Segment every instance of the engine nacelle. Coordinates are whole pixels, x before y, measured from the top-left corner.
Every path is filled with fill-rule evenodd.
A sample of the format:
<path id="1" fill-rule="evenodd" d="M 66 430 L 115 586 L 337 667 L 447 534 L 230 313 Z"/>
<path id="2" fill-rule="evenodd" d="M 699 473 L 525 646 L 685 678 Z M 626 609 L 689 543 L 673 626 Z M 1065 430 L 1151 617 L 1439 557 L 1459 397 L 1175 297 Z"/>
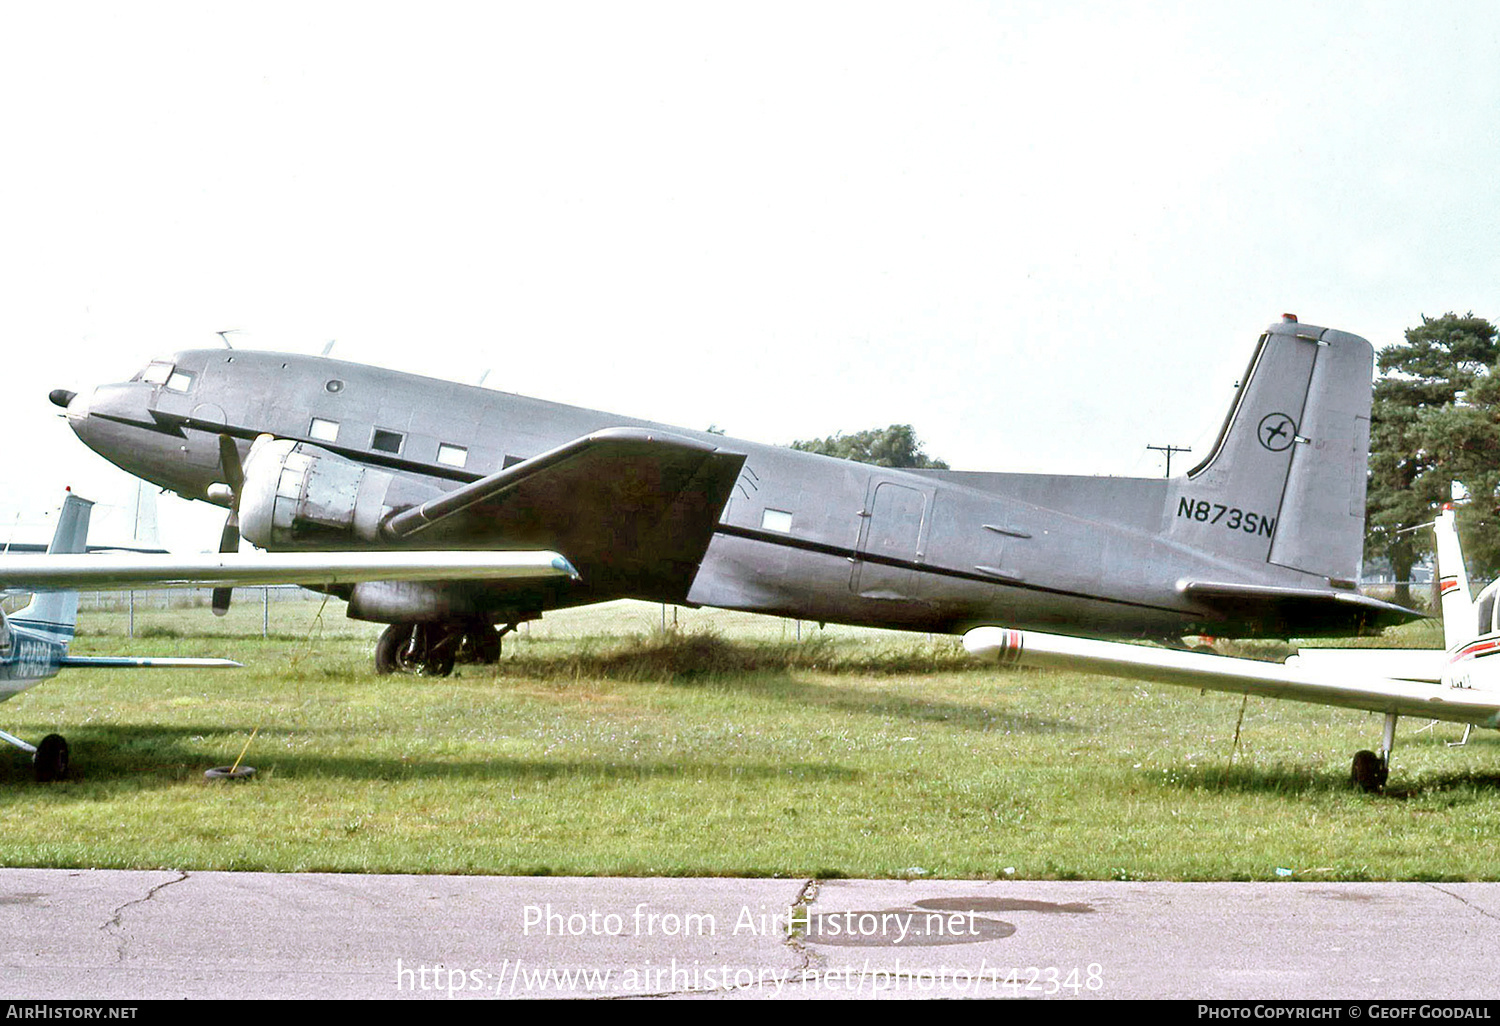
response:
<path id="1" fill-rule="evenodd" d="M 259 439 L 245 462 L 239 517 L 241 535 L 259 547 L 281 551 L 339 546 L 360 547 L 378 542 L 380 521 L 389 512 L 388 495 L 396 478 L 392 474 L 361 465 L 316 446 L 287 439 Z"/>

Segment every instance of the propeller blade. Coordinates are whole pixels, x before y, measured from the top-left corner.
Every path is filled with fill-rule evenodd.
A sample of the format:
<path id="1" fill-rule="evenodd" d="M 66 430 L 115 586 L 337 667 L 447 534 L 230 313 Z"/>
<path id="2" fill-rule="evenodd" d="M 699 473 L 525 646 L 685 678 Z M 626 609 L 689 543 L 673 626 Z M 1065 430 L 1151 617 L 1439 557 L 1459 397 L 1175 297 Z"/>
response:
<path id="1" fill-rule="evenodd" d="M 219 550 L 222 554 L 238 552 L 241 539 L 238 514 L 245 478 L 243 466 L 235 440 L 227 434 L 220 434 L 218 438 L 220 463 L 225 482 L 230 490 L 230 510 L 222 531 Z M 216 616 L 226 616 L 231 603 L 232 588 L 214 588 L 212 594 L 211 609 Z M 249 455 L 253 458 L 257 448 L 273 438 L 268 434 L 261 434 L 253 441 Z"/>
<path id="2" fill-rule="evenodd" d="M 223 553 L 233 553 L 239 551 L 240 537 L 238 514 L 238 491 L 234 497 L 234 503 L 222 529 L 219 551 Z M 212 593 L 211 608 L 215 616 L 225 616 L 231 604 L 232 588 L 215 588 Z"/>
<path id="3" fill-rule="evenodd" d="M 233 553 L 239 551 L 240 539 L 239 523 L 237 512 L 232 510 L 226 519 L 221 535 L 219 550 L 222 553 Z"/>
<path id="4" fill-rule="evenodd" d="M 234 500 L 234 508 L 238 507 L 239 495 L 244 485 L 244 472 L 235 440 L 227 434 L 220 434 L 218 438 L 220 462 L 224 477 L 233 494 Z"/>

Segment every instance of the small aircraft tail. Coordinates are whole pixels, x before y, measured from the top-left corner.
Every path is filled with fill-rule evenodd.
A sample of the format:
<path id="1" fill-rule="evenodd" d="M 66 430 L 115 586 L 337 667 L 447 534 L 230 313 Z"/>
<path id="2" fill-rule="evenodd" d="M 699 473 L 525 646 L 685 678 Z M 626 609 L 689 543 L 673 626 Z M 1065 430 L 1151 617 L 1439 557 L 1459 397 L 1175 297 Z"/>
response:
<path id="1" fill-rule="evenodd" d="M 70 591 L 35 592 L 29 604 L 9 617 L 10 621 L 22 627 L 48 635 L 67 646 L 74 636 L 77 616 L 78 592 Z M 60 511 L 54 536 L 48 548 L 48 554 L 76 554 L 85 552 L 90 518 L 93 503 L 68 492 Z"/>
<path id="2" fill-rule="evenodd" d="M 1475 621 L 1470 587 L 1456 525 L 1456 515 L 1450 503 L 1444 507 L 1434 524 L 1437 553 L 1438 584 L 1446 647 L 1450 649 L 1457 645 L 1475 637 Z M 1487 633 L 1487 628 L 1480 628 L 1479 634 Z"/>
<path id="3" fill-rule="evenodd" d="M 1213 555 L 1272 564 L 1328 578 L 1336 585 L 1350 588 L 1358 578 L 1362 553 L 1374 349 L 1365 339 L 1344 332 L 1301 324 L 1289 315 L 1263 335 L 1214 447 L 1203 463 L 1169 485 L 1166 532 L 1169 538 Z"/>

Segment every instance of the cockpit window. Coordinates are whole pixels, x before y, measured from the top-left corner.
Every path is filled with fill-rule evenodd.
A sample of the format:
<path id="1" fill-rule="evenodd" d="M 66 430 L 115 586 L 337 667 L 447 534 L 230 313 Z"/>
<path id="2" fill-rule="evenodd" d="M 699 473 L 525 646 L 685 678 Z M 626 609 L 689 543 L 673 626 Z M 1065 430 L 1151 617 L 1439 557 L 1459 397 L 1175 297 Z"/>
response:
<path id="1" fill-rule="evenodd" d="M 174 366 L 171 362 L 153 361 L 139 374 L 139 380 L 147 383 L 159 385 L 166 384 L 173 374 Z"/>
<path id="2" fill-rule="evenodd" d="M 175 369 L 164 384 L 167 389 L 180 392 L 186 392 L 191 389 L 194 378 L 191 373 Z"/>
<path id="3" fill-rule="evenodd" d="M 0 616 L 0 658 L 8 658 L 11 654 L 13 646 L 13 636 L 9 625 L 4 621 L 3 616 Z"/>
<path id="4" fill-rule="evenodd" d="M 1492 621 L 1497 593 L 1493 590 L 1488 590 L 1481 594 L 1477 609 L 1477 634 L 1482 635 L 1489 634 L 1492 630 Z"/>

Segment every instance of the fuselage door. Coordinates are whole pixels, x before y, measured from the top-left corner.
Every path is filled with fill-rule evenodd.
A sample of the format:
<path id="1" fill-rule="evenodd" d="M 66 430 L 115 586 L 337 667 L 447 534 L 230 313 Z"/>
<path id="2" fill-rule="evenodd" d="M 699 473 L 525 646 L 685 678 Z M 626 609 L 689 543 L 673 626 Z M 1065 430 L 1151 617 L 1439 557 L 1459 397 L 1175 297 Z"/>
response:
<path id="1" fill-rule="evenodd" d="M 851 590 L 862 597 L 881 599 L 919 599 L 921 592 L 921 573 L 918 567 L 924 560 L 924 552 L 930 520 L 933 491 L 878 478 L 872 481 L 863 513 L 858 552 L 851 577 Z"/>

